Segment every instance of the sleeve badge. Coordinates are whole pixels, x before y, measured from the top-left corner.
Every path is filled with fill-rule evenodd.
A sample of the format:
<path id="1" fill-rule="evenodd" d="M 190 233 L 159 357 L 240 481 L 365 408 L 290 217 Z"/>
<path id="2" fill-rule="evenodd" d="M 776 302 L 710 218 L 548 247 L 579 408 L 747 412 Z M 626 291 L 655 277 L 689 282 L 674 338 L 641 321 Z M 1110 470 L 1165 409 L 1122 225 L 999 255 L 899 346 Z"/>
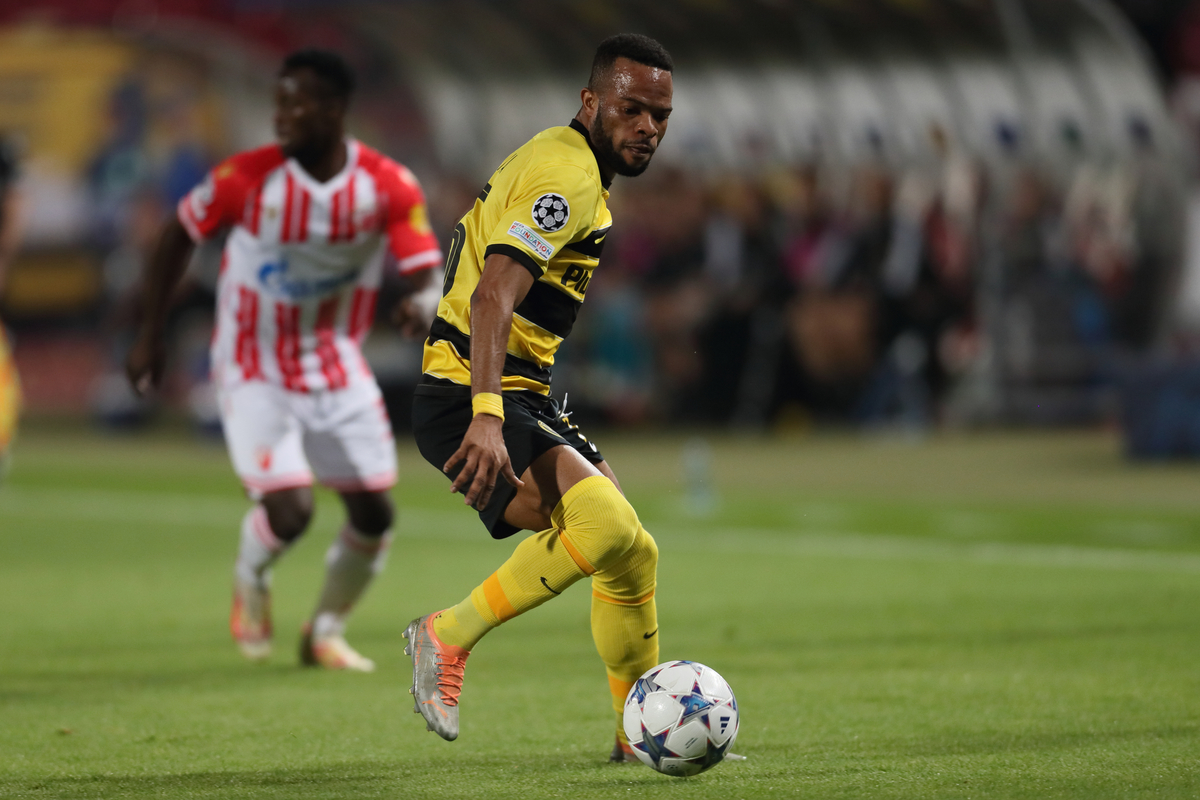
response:
<path id="1" fill-rule="evenodd" d="M 568 201 L 562 195 L 555 193 L 547 193 L 538 198 L 533 204 L 532 213 L 532 219 L 543 231 L 554 232 L 563 228 L 569 220 L 570 212 Z"/>

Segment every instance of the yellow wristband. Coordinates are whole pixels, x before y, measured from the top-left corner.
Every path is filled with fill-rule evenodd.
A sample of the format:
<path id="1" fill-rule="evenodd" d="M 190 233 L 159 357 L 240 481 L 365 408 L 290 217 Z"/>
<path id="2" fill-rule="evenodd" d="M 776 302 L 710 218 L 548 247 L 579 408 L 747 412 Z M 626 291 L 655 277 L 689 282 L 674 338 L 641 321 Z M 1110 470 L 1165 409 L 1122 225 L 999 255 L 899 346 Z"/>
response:
<path id="1" fill-rule="evenodd" d="M 472 397 L 472 404 L 473 416 L 483 413 L 498 417 L 502 420 L 504 419 L 504 412 L 502 399 L 501 395 L 494 393 L 481 392 L 476 394 Z"/>

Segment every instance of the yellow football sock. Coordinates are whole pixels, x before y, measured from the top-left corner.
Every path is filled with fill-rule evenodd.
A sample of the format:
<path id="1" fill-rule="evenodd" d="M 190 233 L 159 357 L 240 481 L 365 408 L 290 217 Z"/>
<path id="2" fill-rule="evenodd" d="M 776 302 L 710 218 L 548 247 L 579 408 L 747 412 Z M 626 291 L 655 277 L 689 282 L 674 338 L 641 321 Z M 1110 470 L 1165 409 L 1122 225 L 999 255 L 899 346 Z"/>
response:
<path id="1" fill-rule="evenodd" d="M 435 618 L 433 625 L 436 634 L 444 643 L 468 650 L 493 627 L 476 609 L 469 595 L 467 598 L 455 606 L 445 610 Z"/>
<path id="2" fill-rule="evenodd" d="M 623 558 L 607 570 L 596 573 L 593 577 L 593 595 L 591 611 L 591 625 L 594 642 L 606 669 L 616 719 L 617 737 L 626 742 L 622 721 L 624 703 L 630 689 L 639 677 L 659 663 L 659 638 L 655 599 L 658 550 L 653 538 L 640 525 L 634 544 Z"/>
<path id="3" fill-rule="evenodd" d="M 552 515 L 556 527 L 532 535 L 521 542 L 507 561 L 448 614 L 435 619 L 434 628 L 441 641 L 470 650 L 492 628 L 561 594 L 571 584 L 620 559 L 633 545 L 640 526 L 635 512 L 609 479 L 602 476 L 593 476 L 577 483 L 564 496 Z"/>
<path id="4" fill-rule="evenodd" d="M 568 552 L 557 529 L 549 529 L 529 536 L 521 542 L 507 561 L 455 607 L 434 620 L 434 631 L 443 642 L 470 650 L 487 632 L 523 612 L 539 605 L 586 575 Z"/>

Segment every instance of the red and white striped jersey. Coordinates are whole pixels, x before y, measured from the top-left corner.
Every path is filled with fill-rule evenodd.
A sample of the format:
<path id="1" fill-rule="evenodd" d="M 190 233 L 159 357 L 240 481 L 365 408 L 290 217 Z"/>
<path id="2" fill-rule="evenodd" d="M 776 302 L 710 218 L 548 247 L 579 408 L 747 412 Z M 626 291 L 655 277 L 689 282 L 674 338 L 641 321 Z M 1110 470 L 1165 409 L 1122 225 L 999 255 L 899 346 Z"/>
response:
<path id="1" fill-rule="evenodd" d="M 178 218 L 197 243 L 229 227 L 218 288 L 217 320 L 212 349 L 213 378 L 224 388 L 245 381 L 270 381 L 296 392 L 342 389 L 358 378 L 374 379 L 359 349 L 371 326 L 385 262 L 391 261 L 403 275 L 438 265 L 443 257 L 429 225 L 422 190 L 409 169 L 354 140 L 347 140 L 347 163 L 340 173 L 321 184 L 274 145 L 238 154 L 219 165 L 177 205 Z"/>

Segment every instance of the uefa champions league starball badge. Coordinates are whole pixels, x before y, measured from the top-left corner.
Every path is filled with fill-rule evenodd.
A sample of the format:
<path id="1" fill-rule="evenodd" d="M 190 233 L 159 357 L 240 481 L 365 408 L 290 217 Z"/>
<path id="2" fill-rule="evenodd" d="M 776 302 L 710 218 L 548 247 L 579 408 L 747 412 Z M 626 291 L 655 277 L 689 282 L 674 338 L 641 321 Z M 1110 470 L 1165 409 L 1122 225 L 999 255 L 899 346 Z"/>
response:
<path id="1" fill-rule="evenodd" d="M 570 207 L 565 197 L 556 193 L 547 193 L 538 198 L 533 205 L 532 212 L 533 221 L 543 230 L 549 232 L 554 232 L 563 228 L 569 219 L 570 213 Z"/>

